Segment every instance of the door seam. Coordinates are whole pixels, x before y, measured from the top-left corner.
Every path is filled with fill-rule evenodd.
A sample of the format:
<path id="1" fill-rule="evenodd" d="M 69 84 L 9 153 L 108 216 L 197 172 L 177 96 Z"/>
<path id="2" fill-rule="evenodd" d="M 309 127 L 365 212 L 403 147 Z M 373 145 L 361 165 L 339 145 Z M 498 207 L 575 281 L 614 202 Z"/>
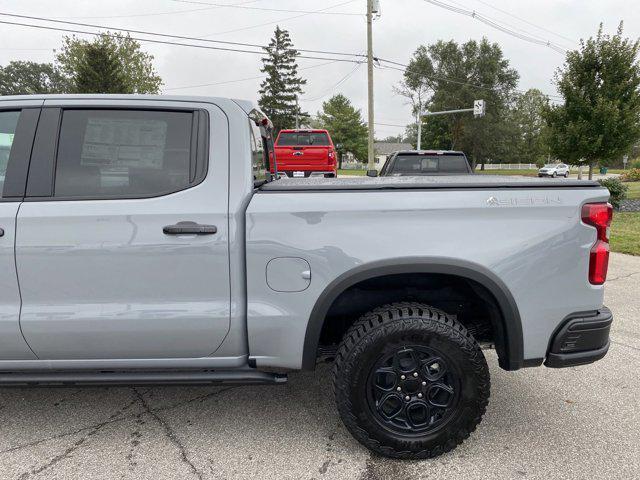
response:
<path id="1" fill-rule="evenodd" d="M 29 349 L 33 354 L 37 360 L 41 360 L 40 359 L 27 340 L 22 329 L 22 310 L 23 304 L 22 295 L 19 276 L 17 262 L 17 242 L 18 222 L 18 218 L 20 210 L 24 202 L 22 200 L 18 206 L 18 207 L 14 221 L 14 252 L 13 250 L 15 272 L 18 289 L 20 303 L 19 307 L 18 324 L 20 332 L 25 343 Z"/>

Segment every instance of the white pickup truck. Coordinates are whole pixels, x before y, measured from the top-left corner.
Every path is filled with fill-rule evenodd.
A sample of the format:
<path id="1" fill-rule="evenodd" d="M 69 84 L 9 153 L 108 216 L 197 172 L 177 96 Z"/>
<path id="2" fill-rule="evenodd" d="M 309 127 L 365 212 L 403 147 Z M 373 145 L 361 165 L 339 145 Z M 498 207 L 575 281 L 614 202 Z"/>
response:
<path id="1" fill-rule="evenodd" d="M 0 353 L 0 384 L 282 383 L 288 371 L 314 368 L 319 358 L 335 359 L 335 396 L 344 424 L 360 442 L 379 453 L 398 458 L 426 458 L 451 450 L 477 428 L 489 400 L 489 372 L 481 347 L 496 347 L 500 367 L 510 370 L 541 365 L 560 367 L 592 362 L 606 355 L 612 314 L 603 304 L 611 213 L 607 191 L 594 182 L 463 175 L 458 176 L 319 179 L 277 179 L 277 163 L 268 165 L 273 144 L 270 123 L 251 103 L 218 97 L 88 96 L 0 97 L 0 134 L 7 140 L 9 156 L 0 167 Z"/>

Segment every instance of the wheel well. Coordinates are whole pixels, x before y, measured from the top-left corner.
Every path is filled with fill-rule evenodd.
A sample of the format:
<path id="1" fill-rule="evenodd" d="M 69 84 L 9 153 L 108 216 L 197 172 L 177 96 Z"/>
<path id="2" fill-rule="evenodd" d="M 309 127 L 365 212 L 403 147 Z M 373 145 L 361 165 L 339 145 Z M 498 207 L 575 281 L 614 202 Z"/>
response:
<path id="1" fill-rule="evenodd" d="M 378 306 L 401 301 L 407 301 L 424 303 L 456 316 L 457 320 L 464 325 L 480 344 L 494 344 L 500 358 L 506 357 L 506 343 L 503 314 L 498 302 L 492 293 L 481 283 L 459 275 L 439 273 L 422 273 L 416 272 L 384 275 L 366 279 L 352 285 L 340 293 L 331 304 L 324 319 L 319 340 L 319 353 L 331 351 L 340 341 L 347 330 L 360 316 Z"/>

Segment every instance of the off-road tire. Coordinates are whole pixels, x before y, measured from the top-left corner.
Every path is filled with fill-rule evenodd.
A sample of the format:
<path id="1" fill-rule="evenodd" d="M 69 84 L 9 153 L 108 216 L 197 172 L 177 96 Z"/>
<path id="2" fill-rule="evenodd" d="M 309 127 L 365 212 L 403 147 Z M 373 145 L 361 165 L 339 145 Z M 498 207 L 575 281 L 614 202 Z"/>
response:
<path id="1" fill-rule="evenodd" d="M 490 376 L 484 356 L 476 341 L 456 319 L 442 311 L 424 304 L 407 302 L 387 305 L 375 309 L 361 317 L 346 333 L 338 349 L 334 366 L 334 390 L 339 413 L 346 427 L 357 440 L 372 451 L 387 457 L 406 459 L 421 459 L 435 457 L 453 449 L 467 438 L 480 422 L 486 410 L 490 393 Z M 375 412 L 367 398 L 368 381 L 375 364 L 381 356 L 405 345 L 423 345 L 427 348 L 433 348 L 447 358 L 459 376 L 460 391 L 457 406 L 447 421 L 434 431 L 416 435 L 397 433 L 386 428 L 377 421 Z"/>

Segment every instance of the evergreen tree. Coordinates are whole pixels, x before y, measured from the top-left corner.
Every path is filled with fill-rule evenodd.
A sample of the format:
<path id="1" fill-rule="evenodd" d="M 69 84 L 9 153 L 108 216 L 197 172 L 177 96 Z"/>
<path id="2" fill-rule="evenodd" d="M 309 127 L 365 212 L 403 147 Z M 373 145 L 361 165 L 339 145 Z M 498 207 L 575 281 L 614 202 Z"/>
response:
<path id="1" fill-rule="evenodd" d="M 119 60 L 114 53 L 103 45 L 95 44 L 90 44 L 86 46 L 82 61 L 78 65 L 75 80 L 76 91 L 79 93 L 133 93 L 128 91 L 124 74 L 120 66 Z"/>
<path id="2" fill-rule="evenodd" d="M 296 57 L 298 53 L 293 47 L 289 33 L 277 26 L 272 39 L 268 46 L 264 48 L 268 56 L 262 58 L 263 66 L 260 70 L 267 74 L 267 78 L 262 82 L 260 90 L 259 106 L 273 122 L 276 133 L 281 129 L 295 127 L 295 119 L 297 113 L 301 122 L 305 122 L 308 114 L 301 111 L 296 101 L 299 95 L 303 93 L 302 87 L 307 81 L 298 76 Z"/>
<path id="3" fill-rule="evenodd" d="M 111 70 L 111 79 L 116 79 L 117 83 L 112 86 L 106 83 L 99 85 L 91 83 L 86 88 L 92 88 L 91 92 L 84 90 L 78 93 L 96 93 L 95 88 L 115 93 L 144 93 L 155 94 L 159 93 L 162 82 L 153 65 L 153 56 L 143 51 L 139 42 L 126 35 L 107 32 L 90 41 L 72 36 L 64 37 L 62 48 L 56 52 L 56 59 L 55 66 L 73 85 L 78 86 L 78 74 L 82 69 L 84 75 L 94 76 L 91 71 L 99 72 Z M 99 65 L 96 61 L 97 57 L 108 59 L 109 67 Z M 89 77 L 85 77 L 82 82 L 87 82 Z"/>

